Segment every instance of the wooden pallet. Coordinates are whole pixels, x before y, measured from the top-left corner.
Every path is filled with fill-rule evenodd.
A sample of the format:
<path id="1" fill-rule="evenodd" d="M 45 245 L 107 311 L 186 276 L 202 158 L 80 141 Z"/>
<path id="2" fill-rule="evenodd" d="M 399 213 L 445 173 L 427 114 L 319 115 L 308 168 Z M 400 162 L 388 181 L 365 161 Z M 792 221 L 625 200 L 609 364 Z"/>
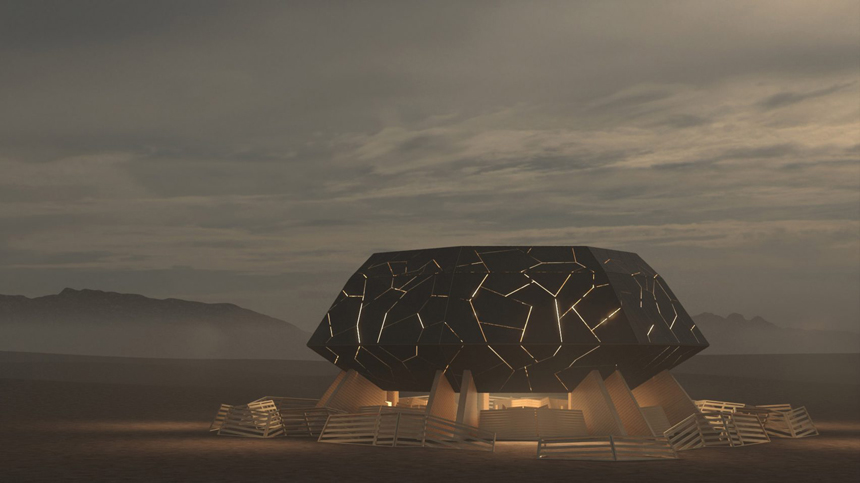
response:
<path id="1" fill-rule="evenodd" d="M 279 412 L 272 400 L 251 402 L 247 405 L 230 407 L 226 412 L 217 433 L 219 435 L 226 435 L 261 438 L 270 438 L 284 435 L 284 429 Z"/>
<path id="2" fill-rule="evenodd" d="M 674 426 L 665 431 L 664 435 L 676 451 L 683 451 L 706 447 L 737 447 L 755 444 L 770 443 L 770 438 L 756 415 L 738 413 L 700 412 L 689 416 Z"/>
<path id="3" fill-rule="evenodd" d="M 700 411 L 705 412 L 735 413 L 738 408 L 743 408 L 747 404 L 741 403 L 711 400 L 697 400 L 693 402 Z"/>
<path id="4" fill-rule="evenodd" d="M 315 407 L 319 401 L 318 399 L 303 398 L 283 397 L 265 396 L 254 401 L 254 402 L 267 401 L 271 401 L 276 405 L 279 410 L 283 409 L 306 408 L 310 408 Z"/>
<path id="5" fill-rule="evenodd" d="M 596 461 L 640 461 L 674 459 L 678 458 L 678 454 L 666 438 L 630 436 L 603 436 L 599 437 L 565 438 L 540 438 L 538 442 L 537 455 L 539 459 L 554 459 Z"/>
<path id="6" fill-rule="evenodd" d="M 589 435 L 582 410 L 569 410 L 538 408 L 509 408 L 507 409 L 486 410 L 480 411 L 479 427 L 483 430 L 495 433 L 498 440 L 517 441 L 536 441 L 541 437 L 584 437 Z"/>
<path id="7" fill-rule="evenodd" d="M 817 429 L 807 411 L 805 406 L 785 411 L 774 411 L 770 413 L 764 427 L 768 434 L 782 438 L 801 438 L 815 436 L 819 434 Z"/>
<path id="8" fill-rule="evenodd" d="M 376 413 L 368 412 L 330 415 L 317 441 L 326 443 L 349 444 L 396 447 L 431 447 L 452 449 L 493 451 L 495 444 L 495 434 L 473 427 L 414 411 L 379 408 Z"/>
<path id="9" fill-rule="evenodd" d="M 312 407 L 310 408 L 290 408 L 280 409 L 279 411 L 285 431 L 285 435 L 291 437 L 318 437 L 322 431 L 329 416 L 333 414 L 342 414 L 344 411 L 332 408 L 318 407 Z"/>
<path id="10" fill-rule="evenodd" d="M 228 412 L 234 406 L 225 404 L 221 404 L 221 405 L 209 429 L 210 432 L 220 430 L 226 417 Z"/>

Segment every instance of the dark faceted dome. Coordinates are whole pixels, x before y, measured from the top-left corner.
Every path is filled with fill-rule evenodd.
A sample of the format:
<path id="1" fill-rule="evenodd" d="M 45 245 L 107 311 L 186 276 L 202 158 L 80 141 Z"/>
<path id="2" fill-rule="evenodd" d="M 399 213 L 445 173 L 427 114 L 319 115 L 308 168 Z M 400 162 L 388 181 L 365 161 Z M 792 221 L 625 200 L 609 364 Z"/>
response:
<path id="1" fill-rule="evenodd" d="M 672 368 L 709 345 L 663 279 L 636 254 L 590 247 L 521 246 L 454 247 L 373 254 L 346 283 L 307 345 L 344 370 L 353 369 L 385 390 L 430 391 L 435 372 L 442 369 L 455 389 L 459 388 L 463 370 L 471 370 L 479 392 L 569 392 L 592 370 L 597 369 L 606 377 L 618 368 L 633 388 L 663 370 Z"/>

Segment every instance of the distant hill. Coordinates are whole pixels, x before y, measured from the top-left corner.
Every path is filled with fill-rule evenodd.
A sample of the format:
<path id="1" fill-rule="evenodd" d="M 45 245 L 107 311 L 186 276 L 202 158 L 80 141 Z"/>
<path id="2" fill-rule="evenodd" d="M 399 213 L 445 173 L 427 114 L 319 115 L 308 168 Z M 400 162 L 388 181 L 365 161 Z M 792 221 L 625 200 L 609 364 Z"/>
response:
<path id="1" fill-rule="evenodd" d="M 807 330 L 780 327 L 758 316 L 748 320 L 742 315 L 734 313 L 724 317 L 707 312 L 692 317 L 695 322 L 711 346 L 702 353 L 707 354 L 770 354 L 855 353 L 860 352 L 860 334 L 845 331 Z"/>
<path id="2" fill-rule="evenodd" d="M 234 359 L 281 359 L 312 360 L 320 357 L 305 347 L 310 335 L 287 322 L 227 303 L 212 304 L 173 299 L 153 299 L 140 295 L 88 290 L 76 290 L 67 288 L 58 294 L 34 298 L 0 295 L 0 351 L 38 352 L 64 354 L 155 358 Z"/>

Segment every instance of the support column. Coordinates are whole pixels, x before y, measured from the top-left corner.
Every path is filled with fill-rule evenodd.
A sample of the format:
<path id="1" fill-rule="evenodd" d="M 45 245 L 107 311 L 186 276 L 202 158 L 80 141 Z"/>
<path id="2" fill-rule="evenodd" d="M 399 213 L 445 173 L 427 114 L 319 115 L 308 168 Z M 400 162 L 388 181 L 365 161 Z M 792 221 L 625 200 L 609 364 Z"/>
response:
<path id="1" fill-rule="evenodd" d="M 479 399 L 472 375 L 470 370 L 464 370 L 460 390 L 456 422 L 478 428 L 480 415 L 479 410 Z"/>
<path id="2" fill-rule="evenodd" d="M 637 402 L 640 407 L 661 406 L 670 425 L 674 425 L 699 410 L 683 388 L 668 371 L 664 370 L 636 388 L 632 392 Z"/>
<path id="3" fill-rule="evenodd" d="M 454 421 L 457 416 L 455 393 L 442 370 L 438 370 L 435 375 L 426 410 L 427 416 L 434 416 Z"/>
<path id="4" fill-rule="evenodd" d="M 399 391 L 387 391 L 386 394 L 386 401 L 392 406 L 397 406 L 399 402 Z"/>
<path id="5" fill-rule="evenodd" d="M 568 396 L 568 405 L 570 409 L 581 410 L 583 414 L 589 434 L 596 436 L 612 435 L 623 436 L 627 435 L 621 420 L 604 384 L 599 371 L 593 370 L 586 377 Z"/>
<path id="6" fill-rule="evenodd" d="M 317 404 L 318 407 L 327 407 L 344 410 L 351 413 L 356 412 L 363 406 L 377 406 L 386 405 L 386 392 L 353 370 L 341 372 Z"/>
<path id="7" fill-rule="evenodd" d="M 614 404 L 623 425 L 628 435 L 643 436 L 657 436 L 644 416 L 626 381 L 621 373 L 617 370 L 605 380 L 604 384 L 611 399 Z"/>

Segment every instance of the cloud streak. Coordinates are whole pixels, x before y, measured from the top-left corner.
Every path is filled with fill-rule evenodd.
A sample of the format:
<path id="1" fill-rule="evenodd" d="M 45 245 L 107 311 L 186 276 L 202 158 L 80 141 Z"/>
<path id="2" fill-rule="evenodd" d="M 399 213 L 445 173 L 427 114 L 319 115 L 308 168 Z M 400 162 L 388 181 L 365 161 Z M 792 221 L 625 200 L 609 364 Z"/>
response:
<path id="1" fill-rule="evenodd" d="M 804 2 L 699 4 L 619 2 L 593 4 L 547 3 L 540 9 L 512 1 L 492 5 L 437 2 L 432 7 L 387 3 L 294 5 L 278 3 L 169 2 L 155 6 L 37 2 L 0 6 L 0 106 L 0 273 L 0 293 L 42 294 L 73 286 L 242 303 L 312 329 L 341 281 L 372 251 L 463 244 L 589 244 L 636 251 L 663 272 L 690 311 L 755 313 L 785 324 L 853 329 L 858 318 L 860 201 L 860 89 L 856 51 L 860 6 L 851 2 Z"/>

